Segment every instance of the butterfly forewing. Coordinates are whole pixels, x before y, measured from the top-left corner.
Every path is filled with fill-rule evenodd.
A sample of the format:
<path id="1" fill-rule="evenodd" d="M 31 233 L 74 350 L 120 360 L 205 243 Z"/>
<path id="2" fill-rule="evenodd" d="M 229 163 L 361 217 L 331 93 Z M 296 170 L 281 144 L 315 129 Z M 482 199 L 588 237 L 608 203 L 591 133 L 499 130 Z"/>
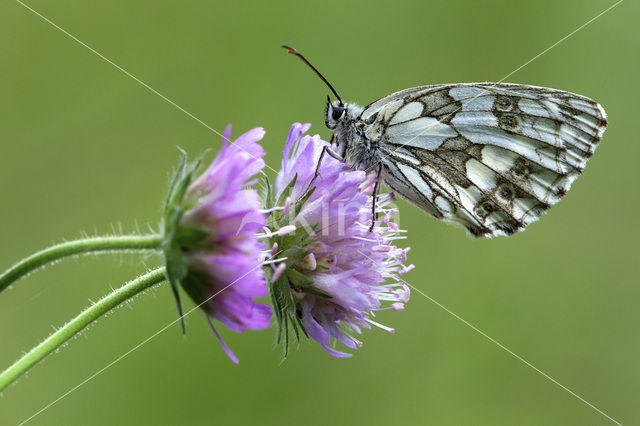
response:
<path id="1" fill-rule="evenodd" d="M 390 188 L 437 218 L 461 224 L 472 234 L 478 236 L 508 235 L 523 229 L 564 196 L 575 178 L 580 174 L 601 138 L 607 123 L 604 111 L 600 105 L 588 98 L 567 92 L 524 85 L 489 83 L 425 86 L 401 91 L 376 101 L 365 108 L 360 119 L 367 124 L 365 135 L 370 141 L 377 141 L 382 154 L 382 177 Z"/>

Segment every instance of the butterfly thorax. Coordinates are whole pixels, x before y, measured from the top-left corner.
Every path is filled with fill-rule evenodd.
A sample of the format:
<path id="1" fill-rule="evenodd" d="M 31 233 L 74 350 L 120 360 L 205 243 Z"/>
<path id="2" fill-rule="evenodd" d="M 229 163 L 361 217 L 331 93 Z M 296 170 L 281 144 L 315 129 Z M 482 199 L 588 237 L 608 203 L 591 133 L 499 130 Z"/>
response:
<path id="1" fill-rule="evenodd" d="M 334 107 L 330 105 L 327 111 L 327 126 L 334 131 L 334 138 L 337 145 L 337 152 L 343 159 L 346 164 L 355 169 L 362 168 L 367 169 L 374 165 L 379 163 L 382 155 L 378 147 L 378 141 L 374 138 L 369 137 L 371 123 L 364 122 L 361 118 L 363 108 L 355 104 L 344 104 L 345 112 L 339 117 L 332 117 L 332 112 Z"/>

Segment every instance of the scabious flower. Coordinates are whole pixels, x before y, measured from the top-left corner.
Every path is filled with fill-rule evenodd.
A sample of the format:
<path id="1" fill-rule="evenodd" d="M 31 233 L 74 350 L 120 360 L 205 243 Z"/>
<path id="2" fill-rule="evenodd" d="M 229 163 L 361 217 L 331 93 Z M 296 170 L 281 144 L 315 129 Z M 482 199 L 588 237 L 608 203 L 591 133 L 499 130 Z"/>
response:
<path id="1" fill-rule="evenodd" d="M 294 233 L 272 239 L 274 252 L 279 252 L 286 262 L 275 268 L 271 278 L 273 299 L 281 334 L 285 334 L 285 352 L 289 323 L 297 333 L 298 327 L 334 357 L 348 357 L 352 355 L 334 348 L 337 341 L 354 350 L 363 344 L 354 336 L 374 325 L 389 331 L 395 331 L 374 321 L 374 312 L 386 309 L 401 310 L 409 297 L 409 289 L 398 277 L 413 267 L 404 265 L 408 249 L 400 249 L 393 242 L 402 237 L 397 225 L 391 221 L 394 210 L 388 206 L 394 200 L 391 194 L 381 194 L 377 201 L 377 211 L 383 215 L 370 233 L 373 179 L 363 171 L 348 171 L 347 166 L 325 154 L 320 169 L 320 175 L 313 184 L 315 188 L 309 197 L 306 191 L 313 177 L 322 148 L 326 143 L 317 136 L 302 136 L 311 125 L 295 123 L 291 128 L 285 147 L 281 170 L 278 175 L 275 186 L 276 197 L 283 203 L 283 210 L 272 216 L 269 227 L 293 225 L 297 228 Z M 391 302 L 390 306 L 384 307 L 382 302 Z"/>
<path id="2" fill-rule="evenodd" d="M 192 182 L 191 177 L 196 167 L 186 168 L 184 162 L 174 181 L 165 213 L 165 251 L 168 273 L 173 285 L 178 281 L 194 301 L 204 309 L 215 333 L 230 358 L 237 363 L 237 359 L 221 338 L 208 317 L 214 318 L 235 332 L 242 332 L 248 329 L 262 329 L 269 326 L 272 312 L 268 305 L 256 302 L 254 298 L 267 295 L 268 291 L 262 267 L 262 251 L 267 246 L 259 241 L 258 232 L 265 226 L 266 218 L 262 211 L 257 191 L 247 187 L 256 183 L 252 178 L 264 168 L 264 150 L 257 142 L 261 140 L 265 133 L 262 128 L 255 128 L 242 135 L 234 143 L 229 144 L 231 126 L 225 130 L 222 148 L 207 170 Z"/>

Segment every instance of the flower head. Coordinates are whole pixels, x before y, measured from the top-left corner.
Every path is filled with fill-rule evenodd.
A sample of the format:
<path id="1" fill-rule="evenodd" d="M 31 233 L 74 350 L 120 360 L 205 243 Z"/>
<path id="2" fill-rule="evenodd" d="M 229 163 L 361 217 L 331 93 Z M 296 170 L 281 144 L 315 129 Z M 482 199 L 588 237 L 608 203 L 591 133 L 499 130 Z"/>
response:
<path id="1" fill-rule="evenodd" d="M 242 135 L 232 144 L 228 143 L 231 128 L 226 127 L 222 149 L 205 172 L 191 183 L 191 179 L 195 166 L 188 170 L 183 165 L 172 185 L 172 193 L 179 192 L 173 197 L 180 201 L 172 203 L 170 195 L 165 214 L 166 253 L 168 276 L 179 282 L 192 299 L 210 316 L 219 321 L 233 331 L 242 332 L 247 329 L 262 329 L 270 326 L 271 308 L 267 305 L 256 302 L 252 298 L 265 296 L 268 292 L 262 268 L 262 251 L 265 247 L 256 233 L 265 226 L 265 216 L 260 209 L 259 195 L 256 190 L 247 187 L 257 182 L 251 178 L 262 170 L 264 151 L 258 143 L 266 132 L 261 128 L 255 128 Z M 237 362 L 237 358 L 226 346 L 214 327 L 215 332 L 231 359 Z"/>
<path id="2" fill-rule="evenodd" d="M 302 136 L 311 126 L 296 123 L 292 126 L 285 147 L 281 170 L 276 181 L 276 196 L 285 200 L 284 210 L 278 220 L 279 224 L 296 225 L 297 231 L 293 234 L 274 239 L 282 253 L 286 254 L 288 268 L 273 285 L 275 307 L 279 319 L 289 316 L 285 322 L 300 326 L 307 335 L 319 343 L 334 357 L 347 357 L 352 355 L 334 348 L 337 340 L 353 350 L 363 345 L 355 336 L 373 324 L 392 332 L 394 330 L 373 321 L 374 312 L 385 309 L 401 310 L 409 297 L 409 289 L 398 276 L 411 268 L 404 266 L 408 249 L 400 249 L 393 244 L 402 231 L 391 220 L 394 210 L 388 207 L 394 196 L 382 193 L 377 200 L 377 211 L 385 215 L 382 220 L 376 221 L 371 233 L 373 177 L 367 178 L 365 171 L 348 171 L 347 166 L 329 156 L 324 156 L 311 196 L 305 192 L 313 178 L 322 149 L 327 144 L 317 136 Z M 391 306 L 385 308 L 381 302 L 391 302 Z M 287 300 L 287 292 L 291 293 L 291 299 Z"/>

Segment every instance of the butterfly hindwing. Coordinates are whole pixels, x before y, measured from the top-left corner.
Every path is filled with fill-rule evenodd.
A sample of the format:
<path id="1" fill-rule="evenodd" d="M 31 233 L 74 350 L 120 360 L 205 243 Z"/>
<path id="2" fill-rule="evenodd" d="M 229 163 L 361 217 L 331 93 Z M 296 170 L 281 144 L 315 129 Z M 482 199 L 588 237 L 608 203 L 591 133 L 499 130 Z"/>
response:
<path id="1" fill-rule="evenodd" d="M 522 229 L 535 220 L 567 192 L 571 184 L 581 172 L 602 136 L 607 123 L 605 113 L 599 104 L 585 97 L 562 91 L 523 85 L 487 83 L 427 86 L 405 90 L 381 99 L 366 107 L 360 119 L 370 124 L 366 130 L 366 138 L 378 142 L 383 155 L 383 178 L 389 187 L 430 214 L 446 221 L 460 223 L 475 236 L 509 235 Z"/>

